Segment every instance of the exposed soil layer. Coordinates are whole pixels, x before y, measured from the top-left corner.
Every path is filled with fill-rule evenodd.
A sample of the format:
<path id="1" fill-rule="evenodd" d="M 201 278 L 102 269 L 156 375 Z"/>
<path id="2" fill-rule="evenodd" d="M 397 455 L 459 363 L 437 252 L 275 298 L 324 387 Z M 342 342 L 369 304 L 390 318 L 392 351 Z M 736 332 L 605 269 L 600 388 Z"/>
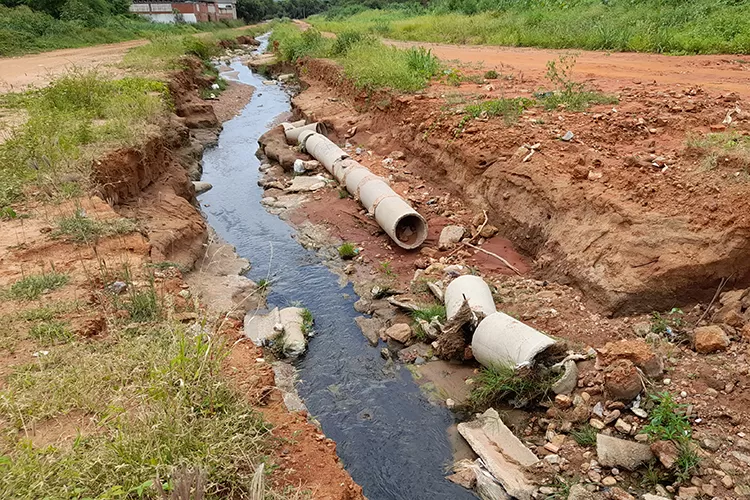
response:
<path id="1" fill-rule="evenodd" d="M 211 102 L 201 100 L 196 91 L 202 83 L 197 64 L 173 76 L 170 86 L 175 98 L 177 116 L 172 116 L 140 146 L 117 149 L 100 157 L 92 166 L 93 194 L 60 204 L 27 203 L 13 207 L 24 217 L 2 222 L 0 234 L 0 288 L 4 289 L 27 275 L 53 270 L 69 275 L 69 283 L 55 290 L 42 292 L 45 305 L 73 304 L 57 318 L 70 324 L 73 335 L 95 339 L 107 336 L 106 305 L 98 299 L 106 285 L 119 278 L 144 283 L 153 275 L 156 291 L 170 306 L 168 315 L 175 320 L 190 321 L 197 318 L 219 319 L 219 334 L 225 335 L 233 347 L 227 363 L 227 375 L 252 404 L 258 406 L 273 427 L 271 482 L 281 490 L 288 486 L 295 490 L 312 492 L 312 498 L 339 500 L 363 498 L 361 490 L 339 464 L 334 445 L 302 414 L 288 414 L 274 385 L 274 377 L 269 365 L 258 361 L 264 354 L 248 342 L 234 343 L 240 336 L 241 325 L 231 318 L 231 309 L 258 306 L 258 300 L 247 301 L 226 291 L 236 289 L 253 295 L 254 283 L 239 276 L 243 265 L 216 268 L 206 258 L 206 250 L 207 226 L 195 204 L 195 192 L 190 178 L 200 178 L 200 155 L 204 146 L 214 144 L 220 124 Z M 58 219 L 83 210 L 87 218 L 100 221 L 126 217 L 137 220 L 139 231 L 97 239 L 87 244 L 51 235 Z M 84 435 L 98 432 L 89 415 L 70 414 L 39 422 L 28 422 L 33 446 L 70 446 L 80 430 Z M 40 354 L 37 343 L 26 340 L 28 325 L 12 323 L 0 341 L 0 389 L 15 368 L 33 361 Z M 200 258 L 199 274 L 207 282 L 217 276 L 216 285 L 230 295 L 220 301 L 200 305 L 196 314 L 192 300 L 185 299 L 189 286 L 175 266 L 163 271 L 146 270 L 147 264 L 176 264 L 191 269 Z M 239 112 L 253 93 L 251 89 L 232 83 L 219 107 L 221 119 L 227 119 Z M 0 316 L 15 318 L 20 311 L 40 306 L 36 301 L 5 301 L 0 304 Z M 0 430 L 6 432 L 9 424 L 0 420 Z"/>
<path id="2" fill-rule="evenodd" d="M 687 147 L 688 139 L 728 128 L 722 124 L 728 112 L 745 106 L 737 94 L 715 95 L 696 87 L 627 84 L 614 90 L 621 101 L 616 105 L 598 105 L 583 113 L 533 107 L 524 111 L 517 122 L 508 125 L 501 117 L 470 120 L 459 134 L 463 106 L 470 101 L 530 96 L 533 89 L 549 88 L 549 82 L 531 78 L 506 65 L 502 74 L 517 76 L 479 84 L 466 82 L 458 86 L 435 84 L 417 95 L 365 94 L 344 81 L 336 64 L 323 60 L 306 61 L 302 77 L 309 88 L 293 102 L 310 119 L 323 119 L 340 139 L 349 131 L 356 133 L 346 140 L 354 146 L 366 145 L 366 151 L 355 159 L 408 188 L 407 197 L 422 212 L 435 202 L 445 211 L 450 206 L 441 198 L 449 192 L 478 212 L 486 209 L 499 232 L 534 259 L 534 270 L 546 279 L 573 284 L 611 313 L 653 310 L 710 298 L 722 278 L 731 278 L 731 285 L 746 283 L 750 272 L 749 246 L 750 226 L 745 160 L 725 153 L 712 168 L 705 168 L 702 151 Z M 741 135 L 750 131 L 748 114 L 735 112 L 729 129 Z M 407 161 L 375 165 L 393 150 L 405 151 Z M 483 71 L 462 67 L 463 74 L 481 78 Z M 575 138 L 568 142 L 559 139 L 570 129 Z M 430 181 L 421 189 L 413 174 Z M 328 99 L 332 89 L 344 99 Z M 529 158 L 530 144 L 540 144 Z"/>

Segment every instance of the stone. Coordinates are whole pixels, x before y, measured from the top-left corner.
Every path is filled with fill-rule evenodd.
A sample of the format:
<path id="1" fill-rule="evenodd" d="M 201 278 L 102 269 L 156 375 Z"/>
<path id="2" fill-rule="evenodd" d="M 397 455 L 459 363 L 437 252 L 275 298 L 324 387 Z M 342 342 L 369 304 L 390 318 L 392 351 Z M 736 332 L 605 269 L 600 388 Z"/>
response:
<path id="1" fill-rule="evenodd" d="M 446 477 L 450 481 L 463 487 L 469 489 L 473 489 L 476 483 L 476 476 L 473 470 L 469 468 L 466 468 Z"/>
<path id="2" fill-rule="evenodd" d="M 730 325 L 735 328 L 740 328 L 744 325 L 744 321 L 741 310 L 742 309 L 742 305 L 740 301 L 732 301 L 720 308 L 715 314 L 714 319 L 717 323 Z"/>
<path id="3" fill-rule="evenodd" d="M 634 436 L 634 439 L 638 442 L 644 443 L 649 441 L 649 439 L 650 439 L 648 434 L 639 433 Z"/>
<path id="4" fill-rule="evenodd" d="M 578 370 L 576 362 L 572 360 L 568 360 L 564 363 L 563 370 L 563 375 L 552 385 L 552 389 L 555 394 L 562 395 L 566 395 L 571 394 L 577 385 L 578 377 Z"/>
<path id="5" fill-rule="evenodd" d="M 380 338 L 379 333 L 383 329 L 383 324 L 381 320 L 377 318 L 368 318 L 361 316 L 357 316 L 355 321 L 363 333 L 363 334 L 372 346 L 377 346 Z"/>
<path id="6" fill-rule="evenodd" d="M 707 354 L 726 350 L 729 346 L 731 341 L 727 335 L 721 327 L 717 325 L 696 328 L 693 335 L 694 347 L 697 352 L 703 354 Z"/>
<path id="7" fill-rule="evenodd" d="M 404 344 L 408 343 L 412 336 L 412 330 L 410 325 L 403 323 L 399 323 L 392 326 L 385 331 L 385 335 L 390 338 Z"/>
<path id="8" fill-rule="evenodd" d="M 678 491 L 678 498 L 685 499 L 698 499 L 701 495 L 699 487 L 690 486 L 692 487 L 681 486 Z"/>
<path id="9" fill-rule="evenodd" d="M 458 424 L 457 428 L 459 432 L 483 461 L 489 471 L 504 488 L 509 495 L 520 500 L 531 500 L 535 488 L 522 469 L 535 463 L 539 460 L 504 424 L 495 410 L 490 408 L 484 414 L 478 415 L 473 421 Z"/>
<path id="10" fill-rule="evenodd" d="M 450 225 L 444 227 L 439 236 L 438 247 L 441 250 L 448 250 L 454 247 L 463 237 L 465 233 L 465 229 L 461 226 L 455 225 Z"/>
<path id="11" fill-rule="evenodd" d="M 655 377 L 659 375 L 663 372 L 663 361 L 661 356 L 654 352 L 648 344 L 642 339 L 635 339 L 631 340 L 622 340 L 615 342 L 608 342 L 604 347 L 597 350 L 597 361 L 600 366 L 610 366 L 614 361 L 622 359 L 628 360 L 643 371 L 646 376 L 651 377 Z"/>
<path id="12" fill-rule="evenodd" d="M 745 324 L 741 331 L 741 335 L 742 339 L 746 341 L 750 341 L 750 322 L 746 323 L 748 324 Z"/>
<path id="13" fill-rule="evenodd" d="M 572 405 L 572 400 L 569 396 L 561 394 L 558 394 L 555 398 L 555 403 L 559 408 L 564 409 L 570 408 Z"/>
<path id="14" fill-rule="evenodd" d="M 715 389 L 710 387 L 708 389 L 707 387 L 705 394 L 708 396 L 714 397 L 718 396 L 719 392 Z"/>
<path id="15" fill-rule="evenodd" d="M 616 409 L 610 413 L 605 419 L 604 421 L 605 425 L 609 425 L 615 422 L 619 419 L 621 415 L 621 411 L 618 409 Z"/>
<path id="16" fill-rule="evenodd" d="M 643 383 L 634 363 L 626 359 L 618 359 L 609 366 L 604 376 L 605 381 L 604 386 L 607 393 L 611 399 L 629 402 L 633 400 L 640 393 L 643 388 Z"/>
<path id="17" fill-rule="evenodd" d="M 599 433 L 597 436 L 597 454 L 599 463 L 604 466 L 609 467 L 622 467 L 630 470 L 634 470 L 641 465 L 651 460 L 654 456 L 649 446 L 644 444 L 612 437 Z"/>
<path id="18" fill-rule="evenodd" d="M 650 447 L 652 452 L 659 460 L 665 468 L 670 469 L 674 466 L 679 454 L 679 451 L 677 447 L 672 441 L 663 440 L 652 443 Z"/>
<path id="19" fill-rule="evenodd" d="M 707 437 L 700 441 L 701 446 L 705 449 L 714 452 L 719 450 L 721 446 L 721 442 L 718 439 Z"/>
<path id="20" fill-rule="evenodd" d="M 589 422 L 589 424 L 593 427 L 598 430 L 602 430 L 607 426 L 602 421 L 598 419 L 592 418 Z"/>
<path id="21" fill-rule="evenodd" d="M 630 433 L 632 429 L 632 425 L 628 423 L 621 419 L 618 419 L 615 423 L 615 429 L 624 434 L 630 434 Z"/>
<path id="22" fill-rule="evenodd" d="M 213 187 L 211 183 L 198 181 L 193 181 L 192 183 L 194 187 L 196 195 L 202 194 L 203 193 L 209 190 Z"/>
<path id="23" fill-rule="evenodd" d="M 668 497 L 652 494 L 646 493 L 648 494 L 644 494 L 641 498 L 644 500 L 670 500 L 670 498 Z"/>
<path id="24" fill-rule="evenodd" d="M 406 156 L 402 151 L 396 150 L 390 153 L 389 157 L 394 160 L 406 160 Z"/>
<path id="25" fill-rule="evenodd" d="M 298 192 L 313 192 L 325 187 L 326 183 L 325 179 L 315 176 L 297 176 L 293 178 L 291 185 L 285 188 L 285 192 L 293 193 Z"/>
<path id="26" fill-rule="evenodd" d="M 734 482 L 732 477 L 731 476 L 727 474 L 727 475 L 723 476 L 721 480 L 722 484 L 725 488 L 730 489 L 734 486 Z"/>
<path id="27" fill-rule="evenodd" d="M 635 498 L 622 488 L 614 486 L 609 486 L 610 489 L 607 496 L 607 500 L 635 500 Z"/>
<path id="28" fill-rule="evenodd" d="M 567 500 L 594 500 L 595 496 L 592 492 L 588 491 L 582 483 L 576 483 L 570 487 L 568 495 Z"/>
<path id="29" fill-rule="evenodd" d="M 632 325 L 632 329 L 635 334 L 639 337 L 644 337 L 651 332 L 651 324 L 648 322 L 639 322 Z"/>
<path id="30" fill-rule="evenodd" d="M 712 497 L 714 496 L 715 488 L 713 485 L 709 484 L 704 484 L 701 486 L 701 490 L 703 494 L 709 496 L 707 497 Z"/>
<path id="31" fill-rule="evenodd" d="M 745 454 L 738 451 L 732 451 L 731 453 L 734 457 L 740 461 L 745 463 L 746 465 L 750 465 L 750 455 Z"/>
<path id="32" fill-rule="evenodd" d="M 601 481 L 604 486 L 614 486 L 617 482 L 615 478 L 611 476 L 608 476 L 604 478 Z"/>
<path id="33" fill-rule="evenodd" d="M 549 442 L 544 445 L 544 449 L 550 452 L 551 453 L 555 454 L 559 453 L 560 449 L 560 447 L 550 442 Z"/>
<path id="34" fill-rule="evenodd" d="M 488 224 L 483 227 L 479 233 L 480 236 L 486 239 L 488 239 L 492 237 L 498 233 L 500 229 L 490 224 Z"/>
<path id="35" fill-rule="evenodd" d="M 746 498 L 750 497 L 750 485 L 746 484 L 742 484 L 740 485 L 736 485 L 733 491 L 738 496 L 742 498 Z"/>
<path id="36" fill-rule="evenodd" d="M 601 481 L 602 478 L 600 473 L 598 471 L 594 470 L 589 470 L 587 474 L 588 478 L 593 482 L 597 483 Z"/>

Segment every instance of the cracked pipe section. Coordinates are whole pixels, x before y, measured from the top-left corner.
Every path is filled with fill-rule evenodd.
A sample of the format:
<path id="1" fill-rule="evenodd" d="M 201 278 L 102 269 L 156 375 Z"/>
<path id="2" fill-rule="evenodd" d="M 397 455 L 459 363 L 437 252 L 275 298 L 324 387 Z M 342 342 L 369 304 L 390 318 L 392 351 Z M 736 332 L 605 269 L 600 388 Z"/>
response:
<path id="1" fill-rule="evenodd" d="M 536 357 L 557 341 L 506 314 L 497 311 L 490 288 L 480 276 L 465 275 L 457 278 L 450 283 L 446 289 L 444 297 L 447 317 L 451 320 L 466 299 L 473 311 L 483 318 L 474 331 L 471 344 L 474 358 L 485 367 L 511 366 L 516 367 L 533 365 Z"/>
<path id="2" fill-rule="evenodd" d="M 415 249 L 423 243 L 427 236 L 427 221 L 394 191 L 390 187 L 384 179 L 372 173 L 367 168 L 350 158 L 348 154 L 319 132 L 316 123 L 299 128 L 307 128 L 297 133 L 296 129 L 285 129 L 288 138 L 296 135 L 300 145 L 323 165 L 354 197 L 358 199 L 393 241 L 405 249 Z M 307 129 L 313 125 L 317 127 Z"/>
<path id="3" fill-rule="evenodd" d="M 287 142 L 290 144 L 298 144 L 300 134 L 305 131 L 311 131 L 327 136 L 327 130 L 324 124 L 318 122 L 305 125 L 304 119 L 296 122 L 285 122 L 281 124 L 284 130 Z"/>

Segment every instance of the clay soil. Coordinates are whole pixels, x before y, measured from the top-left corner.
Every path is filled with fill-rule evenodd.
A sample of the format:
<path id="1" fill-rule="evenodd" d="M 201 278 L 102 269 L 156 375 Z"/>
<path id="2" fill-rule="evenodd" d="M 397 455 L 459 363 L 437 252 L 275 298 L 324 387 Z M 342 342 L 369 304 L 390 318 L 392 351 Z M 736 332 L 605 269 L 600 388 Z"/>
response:
<path id="1" fill-rule="evenodd" d="M 297 226 L 309 222 L 325 226 L 335 240 L 352 242 L 363 249 L 355 264 L 347 269 L 355 282 L 376 282 L 388 275 L 407 291 L 420 269 L 435 263 L 468 265 L 494 287 L 499 309 L 569 343 L 578 353 L 613 341 L 643 338 L 655 324 L 650 312 L 682 308 L 676 313 L 682 322 L 673 338 L 651 334 L 649 347 L 665 358 L 665 373 L 649 383 L 651 392 L 670 391 L 691 410 L 696 440 L 718 439 L 721 449 L 706 452 L 696 482 L 710 484 L 716 496 L 736 496 L 745 490 L 725 488 L 719 479 L 746 466 L 736 456 L 750 427 L 748 404 L 750 340 L 737 329 L 727 328 L 733 342 L 724 353 L 698 355 L 691 346 L 691 326 L 721 321 L 714 308 L 704 314 L 722 278 L 725 291 L 746 285 L 748 273 L 748 184 L 746 159 L 720 152 L 714 165 L 706 169 L 707 150 L 690 146 L 693 139 L 728 131 L 741 138 L 750 132 L 750 121 L 743 111 L 745 94 L 722 74 L 745 70 L 730 58 L 663 58 L 659 56 L 584 54 L 574 76 L 588 87 L 616 95 L 618 104 L 596 105 L 583 112 L 530 107 L 510 124 L 501 117 L 479 117 L 457 133 L 466 103 L 510 97 L 532 97 L 533 92 L 551 88 L 544 78 L 544 63 L 559 54 L 551 51 L 445 48 L 436 47 L 435 54 L 471 62 L 492 50 L 498 58 L 481 66 L 450 62 L 471 80 L 456 86 L 437 81 L 418 94 L 364 93 L 350 86 L 333 61 L 307 60 L 299 72 L 306 88 L 293 100 L 297 113 L 311 121 L 324 121 L 335 140 L 355 159 L 383 177 L 429 221 L 429 237 L 420 251 L 408 252 L 396 247 L 357 203 L 334 186 L 317 192 L 289 217 Z M 520 277 L 494 257 L 460 246 L 443 252 L 436 248 L 441 229 L 450 223 L 477 229 L 486 215 L 500 233 L 480 241 L 481 247 L 505 258 L 520 271 Z M 601 368 L 592 363 L 580 365 L 579 388 L 603 403 Z M 571 463 L 562 473 L 576 475 L 585 450 L 567 438 L 560 454 Z M 657 79 L 646 63 L 661 64 L 662 59 L 674 61 Z M 478 83 L 486 70 L 495 68 L 503 77 Z M 529 426 L 525 433 L 531 442 L 539 441 L 538 455 L 548 454 Z M 678 83 L 673 75 L 698 67 Z M 574 133 L 573 141 L 560 140 L 567 130 Z M 618 478 L 637 487 L 638 479 Z M 636 418 L 631 422 L 641 427 L 647 423 Z M 552 408 L 546 418 L 559 418 Z M 732 124 L 723 123 L 732 110 Z M 607 71 L 615 63 L 620 72 Z"/>
<path id="2" fill-rule="evenodd" d="M 94 163 L 93 180 L 98 187 L 84 197 L 59 203 L 31 201 L 13 207 L 22 217 L 0 223 L 0 287 L 4 290 L 24 276 L 54 270 L 71 276 L 66 286 L 43 294 L 45 304 L 72 304 L 57 317 L 69 323 L 74 334 L 94 342 L 107 336 L 107 304 L 101 300 L 103 288 L 116 279 L 132 279 L 134 283 L 146 283 L 149 274 L 153 274 L 158 293 L 171 305 L 169 314 L 172 319 L 189 322 L 201 317 L 215 318 L 210 304 L 194 305 L 183 293 L 190 288 L 176 267 L 161 272 L 147 268 L 151 263 L 172 262 L 188 268 L 203 255 L 207 227 L 196 207 L 193 188 L 187 172 L 193 162 L 185 150 L 195 150 L 196 136 L 210 139 L 217 133 L 218 119 L 227 120 L 239 112 L 252 95 L 253 88 L 235 83 L 216 101 L 202 101 L 195 92 L 197 75 L 187 70 L 172 76 L 172 91 L 177 93 L 177 111 L 182 117 L 174 116 L 142 146 L 111 151 Z M 241 394 L 263 414 L 273 427 L 271 444 L 273 471 L 269 479 L 278 491 L 310 492 L 312 498 L 339 500 L 363 498 L 361 488 L 354 483 L 338 461 L 334 444 L 306 419 L 306 415 L 288 413 L 275 387 L 273 372 L 259 349 L 241 340 L 241 324 L 227 319 L 219 331 L 233 347 L 226 364 L 226 373 Z M 82 208 L 88 218 L 101 221 L 125 217 L 137 220 L 138 230 L 128 234 L 101 238 L 89 245 L 51 236 L 58 218 L 72 215 Z M 15 368 L 34 361 L 41 347 L 27 338 L 27 325 L 10 322 L 0 344 L 0 390 Z M 73 413 L 39 423 L 31 430 L 34 444 L 43 447 L 49 445 L 68 446 L 79 432 L 97 432 L 89 416 Z M 38 302 L 0 301 L 0 316 L 14 318 L 21 310 L 38 308 Z M 73 54 L 102 53 L 116 55 L 141 42 L 129 42 L 113 47 L 82 49 Z M 40 55 L 21 60 L 36 65 Z M 0 420 L 0 427 L 4 432 L 7 424 Z"/>

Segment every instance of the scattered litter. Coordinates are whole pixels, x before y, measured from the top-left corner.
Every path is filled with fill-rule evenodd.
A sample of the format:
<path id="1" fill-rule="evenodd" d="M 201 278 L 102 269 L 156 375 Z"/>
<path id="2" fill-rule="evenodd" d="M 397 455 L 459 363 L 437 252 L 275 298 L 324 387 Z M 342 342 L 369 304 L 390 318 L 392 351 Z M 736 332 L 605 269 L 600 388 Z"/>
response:
<path id="1" fill-rule="evenodd" d="M 574 137 L 574 133 L 571 131 L 567 131 L 561 138 L 563 141 L 567 142 L 571 141 Z"/>
<path id="2" fill-rule="evenodd" d="M 49 355 L 49 351 L 44 350 L 42 351 L 38 351 L 33 353 L 32 356 L 36 357 L 45 356 Z"/>

